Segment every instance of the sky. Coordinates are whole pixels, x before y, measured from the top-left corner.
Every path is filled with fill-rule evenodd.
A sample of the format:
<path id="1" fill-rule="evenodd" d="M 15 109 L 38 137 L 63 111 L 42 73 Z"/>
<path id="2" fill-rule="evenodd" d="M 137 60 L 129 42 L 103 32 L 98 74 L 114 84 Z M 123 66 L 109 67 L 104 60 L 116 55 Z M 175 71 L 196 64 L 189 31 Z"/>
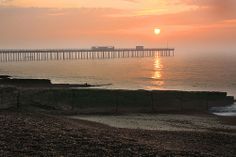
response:
<path id="1" fill-rule="evenodd" d="M 99 45 L 104 46 L 129 47 L 133 47 L 137 45 L 143 45 L 147 47 L 175 47 L 178 51 L 193 52 L 204 52 L 209 51 L 229 52 L 236 53 L 236 0 L 0 0 L 0 49 L 11 48 L 86 48 Z M 157 35 L 153 33 L 155 28 L 161 29 L 161 34 Z"/>

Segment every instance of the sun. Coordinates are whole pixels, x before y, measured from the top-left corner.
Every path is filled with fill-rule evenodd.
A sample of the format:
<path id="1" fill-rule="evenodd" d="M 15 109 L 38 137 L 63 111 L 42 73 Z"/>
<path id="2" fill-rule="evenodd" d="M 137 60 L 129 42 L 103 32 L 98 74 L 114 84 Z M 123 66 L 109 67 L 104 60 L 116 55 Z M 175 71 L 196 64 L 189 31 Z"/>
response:
<path id="1" fill-rule="evenodd" d="M 159 28 L 155 28 L 154 31 L 155 34 L 158 35 L 162 32 L 161 31 Z"/>

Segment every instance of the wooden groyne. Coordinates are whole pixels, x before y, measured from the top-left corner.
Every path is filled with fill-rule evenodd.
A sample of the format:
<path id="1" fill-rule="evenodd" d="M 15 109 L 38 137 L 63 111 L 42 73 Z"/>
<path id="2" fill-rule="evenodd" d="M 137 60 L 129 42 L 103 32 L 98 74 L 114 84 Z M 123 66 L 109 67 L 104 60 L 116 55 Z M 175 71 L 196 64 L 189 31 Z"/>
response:
<path id="1" fill-rule="evenodd" d="M 6 88 L 0 88 L 0 109 L 14 108 L 38 111 L 44 111 L 52 113 L 75 114 L 86 114 L 105 113 L 109 114 L 114 113 L 147 113 L 178 112 L 193 112 L 202 113 L 208 112 L 208 109 L 214 106 L 226 106 L 234 103 L 234 97 L 227 96 L 227 93 L 223 92 L 198 92 L 176 91 L 154 91 L 138 90 L 134 91 L 126 90 L 114 90 L 92 89 L 28 89 Z"/>
<path id="2" fill-rule="evenodd" d="M 98 87 L 112 85 L 110 84 L 98 84 L 94 85 L 86 83 L 82 84 L 55 84 L 51 83 L 51 80 L 47 79 L 22 79 L 12 78 L 11 76 L 5 75 L 0 75 L 0 86 L 4 86 L 22 88 L 68 88 L 85 87 Z"/>
<path id="3" fill-rule="evenodd" d="M 175 49 L 173 48 L 145 48 L 141 49 L 129 48 L 125 48 L 121 49 L 25 49 L 27 50 L 21 49 L 14 49 L 0 50 L 0 62 L 9 62 L 30 61 L 37 61 L 58 60 L 69 60 L 96 59 L 104 59 L 125 58 L 146 57 L 166 56 L 170 57 L 175 55 Z"/>

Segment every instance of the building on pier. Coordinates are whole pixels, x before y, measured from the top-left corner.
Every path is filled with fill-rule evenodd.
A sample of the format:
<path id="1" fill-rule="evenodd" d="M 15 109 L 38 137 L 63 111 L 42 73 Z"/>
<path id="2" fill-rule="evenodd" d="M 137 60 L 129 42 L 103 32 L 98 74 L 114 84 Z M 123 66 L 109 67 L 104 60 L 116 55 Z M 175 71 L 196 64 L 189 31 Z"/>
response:
<path id="1" fill-rule="evenodd" d="M 115 49 L 115 47 L 113 46 L 95 46 L 91 47 L 91 50 L 102 51 L 114 51 Z"/>
<path id="2" fill-rule="evenodd" d="M 144 50 L 144 46 L 136 46 L 136 50 Z"/>

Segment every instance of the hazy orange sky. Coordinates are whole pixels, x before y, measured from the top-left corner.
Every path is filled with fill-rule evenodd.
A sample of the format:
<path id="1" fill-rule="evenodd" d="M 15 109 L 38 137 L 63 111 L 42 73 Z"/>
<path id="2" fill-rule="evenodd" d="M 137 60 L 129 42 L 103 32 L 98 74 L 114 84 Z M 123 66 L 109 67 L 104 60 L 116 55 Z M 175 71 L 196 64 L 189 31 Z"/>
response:
<path id="1" fill-rule="evenodd" d="M 148 47 L 162 47 L 166 46 L 168 41 L 171 46 L 183 51 L 187 51 L 192 50 L 196 51 L 206 49 L 209 51 L 236 51 L 236 0 L 0 0 L 0 48 L 80 48 L 89 47 L 95 45 L 114 45 L 118 47 L 133 47 L 136 45 L 144 45 Z M 158 36 L 154 34 L 154 28 L 160 28 L 162 33 Z"/>

